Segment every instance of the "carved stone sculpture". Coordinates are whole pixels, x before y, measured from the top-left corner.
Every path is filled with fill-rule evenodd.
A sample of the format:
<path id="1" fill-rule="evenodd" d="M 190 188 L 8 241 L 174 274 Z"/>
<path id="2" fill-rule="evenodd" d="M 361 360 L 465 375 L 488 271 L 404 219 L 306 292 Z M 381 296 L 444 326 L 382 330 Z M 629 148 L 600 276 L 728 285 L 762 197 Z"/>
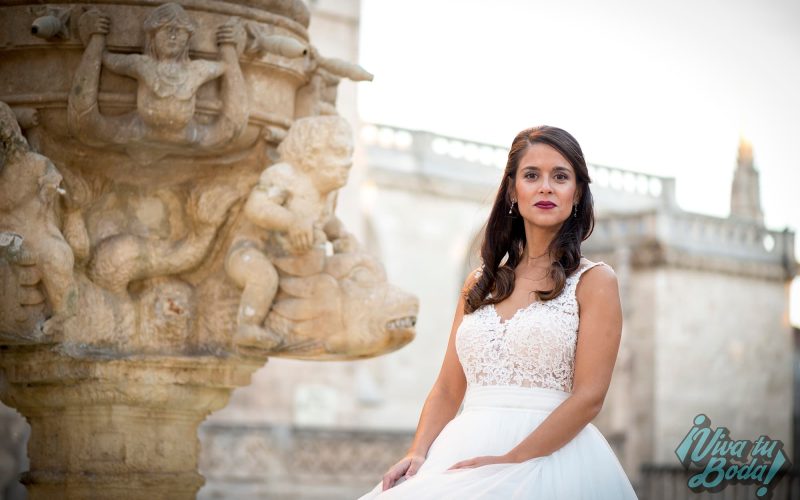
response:
<path id="1" fill-rule="evenodd" d="M 238 227 L 225 262 L 225 268 L 228 274 L 243 291 L 238 317 L 237 344 L 270 348 L 280 344 L 282 340 L 261 327 L 278 287 L 279 275 L 272 262 L 277 259 L 299 259 L 295 272 L 310 273 L 321 271 L 325 256 L 325 242 L 346 237 L 329 231 L 338 225 L 332 223 L 336 191 L 346 184 L 352 156 L 352 130 L 342 118 L 332 117 L 306 117 L 295 122 L 278 148 L 282 161 L 264 170 L 244 206 L 244 219 Z"/>
<path id="2" fill-rule="evenodd" d="M 189 40 L 196 28 L 182 7 L 174 3 L 168 3 L 155 8 L 144 21 L 145 45 L 143 54 L 114 54 L 105 50 L 105 39 L 109 29 L 109 18 L 97 9 L 88 10 L 80 19 L 80 29 L 87 46 L 77 71 L 70 97 L 67 117 L 70 131 L 82 141 L 93 146 L 128 146 L 127 151 L 133 155 L 139 154 L 152 161 L 154 154 L 163 156 L 167 151 L 179 152 L 181 147 L 191 146 L 194 153 L 205 150 L 219 150 L 242 132 L 248 118 L 247 97 L 236 51 L 236 35 L 245 36 L 241 24 L 231 20 L 219 27 L 217 41 L 220 47 L 220 61 L 194 60 L 189 59 Z M 101 67 L 137 80 L 137 111 L 118 116 L 102 115 L 98 108 L 99 79 Z M 220 115 L 212 124 L 201 124 L 195 117 L 196 95 L 200 87 L 207 82 L 222 77 L 221 93 L 222 107 Z M 146 149 L 131 146 L 146 145 Z"/>
<path id="3" fill-rule="evenodd" d="M 319 115 L 333 115 L 337 114 L 335 105 L 338 85 L 343 77 L 355 81 L 369 81 L 373 80 L 373 75 L 358 65 L 339 59 L 322 57 L 316 49 L 312 47 L 308 59 L 307 68 L 311 75 L 309 83 L 298 92 L 298 103 L 296 112 L 298 116 Z"/>
<path id="4" fill-rule="evenodd" d="M 417 299 L 389 285 L 380 263 L 363 251 L 335 214 L 337 190 L 346 184 L 352 156 L 352 130 L 335 112 L 335 88 L 340 78 L 371 79 L 357 65 L 321 57 L 307 37 L 308 10 L 301 1 L 261 0 L 245 3 L 211 0 L 154 5 L 145 0 L 48 7 L 17 2 L 0 8 L 0 27 L 13 44 L 0 47 L 0 142 L 0 399 L 21 412 L 31 424 L 30 469 L 23 477 L 31 498 L 191 498 L 203 482 L 197 471 L 196 426 L 272 355 L 318 360 L 375 356 L 402 347 L 412 339 Z"/>
<path id="5" fill-rule="evenodd" d="M 77 291 L 73 276 L 74 254 L 61 232 L 58 222 L 58 199 L 62 178 L 53 164 L 46 158 L 30 150 L 11 109 L 0 101 L 0 248 L 7 266 L 4 270 L 3 317 L 0 327 L 5 331 L 15 331 L 19 325 L 9 324 L 13 321 L 22 323 L 26 337 L 35 337 L 39 332 L 30 323 L 42 319 L 40 311 L 34 312 L 44 301 L 46 295 L 55 318 L 61 320 L 73 315 L 77 304 Z"/>
<path id="6" fill-rule="evenodd" d="M 307 47 L 292 38 L 279 35 L 271 35 L 264 32 L 261 27 L 253 23 L 248 23 L 245 25 L 248 36 L 248 41 L 246 49 L 246 53 L 262 56 L 268 53 L 272 53 L 280 55 L 284 57 L 293 58 L 300 57 L 308 53 Z"/>
<path id="7" fill-rule="evenodd" d="M 310 276 L 294 277 L 287 276 L 281 279 L 279 293 L 267 319 L 268 328 L 282 339 L 282 343 L 272 355 L 301 359 L 333 359 L 371 357 L 379 353 L 395 350 L 413 340 L 416 309 L 409 307 L 407 294 L 388 284 L 382 266 L 369 254 L 357 251 L 336 254 L 325 259 L 325 266 L 321 272 Z"/>

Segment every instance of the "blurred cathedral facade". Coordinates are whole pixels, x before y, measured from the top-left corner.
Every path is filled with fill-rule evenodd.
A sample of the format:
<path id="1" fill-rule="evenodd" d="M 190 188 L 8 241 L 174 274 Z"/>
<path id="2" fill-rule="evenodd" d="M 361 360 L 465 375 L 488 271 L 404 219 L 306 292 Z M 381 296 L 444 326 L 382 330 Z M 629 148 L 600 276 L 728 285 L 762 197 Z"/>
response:
<path id="1" fill-rule="evenodd" d="M 386 468 L 402 457 L 411 441 L 424 400 L 437 375 L 445 351 L 459 290 L 468 272 L 479 265 L 478 253 L 483 229 L 507 156 L 507 149 L 426 132 L 357 122 L 354 85 L 343 81 L 338 108 L 357 128 L 356 166 L 338 210 L 348 226 L 357 228 L 359 240 L 384 263 L 390 281 L 418 295 L 421 304 L 415 341 L 400 351 L 373 359 L 351 362 L 315 363 L 272 358 L 254 377 L 252 386 L 236 390 L 229 406 L 211 417 L 201 429 L 201 470 L 208 480 L 198 498 L 355 498 L 377 484 Z M 622 342 L 611 385 L 603 410 L 593 422 L 607 438 L 642 498 L 650 498 L 656 473 L 680 469 L 674 451 L 700 412 L 711 418 L 712 427 L 727 426 L 733 439 L 754 439 L 763 434 L 784 441 L 784 451 L 793 459 L 794 332 L 789 323 L 788 287 L 796 272 L 793 231 L 768 229 L 764 224 L 752 147 L 742 140 L 732 186 L 715 188 L 731 190 L 731 215 L 723 218 L 687 212 L 676 204 L 674 179 L 599 165 L 589 165 L 597 220 L 593 235 L 583 245 L 584 256 L 611 264 L 619 278 L 624 314 Z M 357 60 L 358 2 L 319 2 L 312 4 L 312 37 L 331 54 Z"/>

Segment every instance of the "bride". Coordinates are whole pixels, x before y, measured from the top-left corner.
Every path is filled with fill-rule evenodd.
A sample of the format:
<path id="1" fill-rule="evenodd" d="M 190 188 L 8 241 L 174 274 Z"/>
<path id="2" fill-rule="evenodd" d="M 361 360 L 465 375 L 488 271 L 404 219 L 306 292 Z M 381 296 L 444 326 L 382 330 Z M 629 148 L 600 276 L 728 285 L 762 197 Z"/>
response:
<path id="1" fill-rule="evenodd" d="M 441 370 L 423 408 L 413 442 L 406 455 L 386 472 L 381 482 L 360 499 L 613 499 L 636 499 L 633 488 L 611 447 L 591 422 L 601 410 L 611 379 L 621 337 L 622 315 L 616 275 L 608 265 L 582 258 L 580 245 L 593 232 L 594 216 L 587 166 L 578 142 L 567 132 L 556 127 L 542 126 L 524 130 L 515 137 L 487 225 L 481 249 L 482 266 L 467 277 L 460 297 Z"/>

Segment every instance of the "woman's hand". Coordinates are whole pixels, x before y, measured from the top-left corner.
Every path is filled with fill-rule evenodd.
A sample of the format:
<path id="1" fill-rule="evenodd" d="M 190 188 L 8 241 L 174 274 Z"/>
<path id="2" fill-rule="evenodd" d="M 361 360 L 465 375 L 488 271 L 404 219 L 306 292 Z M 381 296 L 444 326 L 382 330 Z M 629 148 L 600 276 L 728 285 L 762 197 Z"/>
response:
<path id="1" fill-rule="evenodd" d="M 403 480 L 407 479 L 415 475 L 425 460 L 424 456 L 416 454 L 409 454 L 394 465 L 384 474 L 383 479 L 382 490 L 384 491 L 396 485 L 397 481 L 403 478 Z"/>
<path id="2" fill-rule="evenodd" d="M 458 462 L 450 467 L 448 470 L 465 469 L 479 467 L 485 465 L 507 463 L 518 463 L 518 461 L 508 455 L 503 455 L 501 456 L 484 456 L 476 457 Z"/>

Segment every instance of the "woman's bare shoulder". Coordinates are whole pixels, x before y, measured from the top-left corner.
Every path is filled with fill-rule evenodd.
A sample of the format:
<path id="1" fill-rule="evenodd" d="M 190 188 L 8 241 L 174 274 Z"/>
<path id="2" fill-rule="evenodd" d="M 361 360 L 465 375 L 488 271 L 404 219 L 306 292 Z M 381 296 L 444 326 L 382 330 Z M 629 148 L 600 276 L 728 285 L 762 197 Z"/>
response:
<path id="1" fill-rule="evenodd" d="M 616 274 L 611 266 L 602 261 L 594 262 L 582 256 L 581 267 L 584 271 L 579 278 L 578 289 L 578 293 L 581 290 L 613 287 L 613 289 L 617 289 L 618 282 Z"/>

